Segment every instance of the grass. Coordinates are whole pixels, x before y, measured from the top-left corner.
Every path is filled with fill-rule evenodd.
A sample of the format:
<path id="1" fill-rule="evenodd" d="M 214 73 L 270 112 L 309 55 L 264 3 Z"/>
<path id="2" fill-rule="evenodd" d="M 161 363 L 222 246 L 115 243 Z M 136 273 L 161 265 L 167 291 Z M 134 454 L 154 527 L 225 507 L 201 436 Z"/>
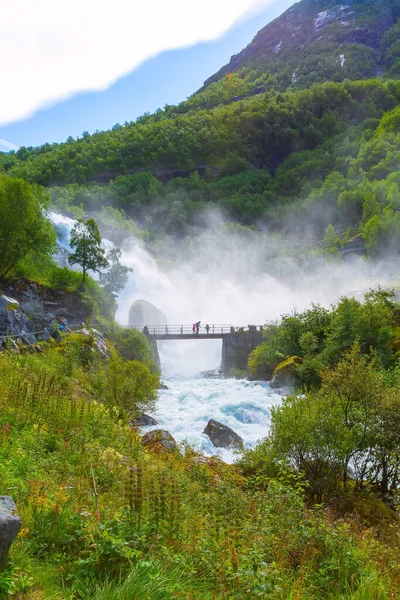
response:
<path id="1" fill-rule="evenodd" d="M 308 508 L 301 489 L 272 479 L 265 489 L 250 488 L 236 468 L 217 461 L 193 461 L 193 452 L 157 454 L 141 446 L 139 436 L 128 427 L 120 412 L 102 404 L 93 383 L 104 367 L 78 336 L 55 347 L 45 347 L 42 355 L 0 353 L 0 493 L 14 496 L 23 527 L 12 547 L 10 564 L 0 578 L 0 598 L 9 596 L 7 586 L 18 600 L 240 600 L 365 600 L 395 598 L 400 585 L 399 526 L 395 522 L 386 529 L 363 529 L 357 521 L 335 520 L 328 510 Z"/>
<path id="2" fill-rule="evenodd" d="M 137 565 L 128 576 L 118 581 L 111 581 L 101 585 L 95 584 L 88 587 L 84 581 L 76 584 L 80 590 L 81 600 L 173 600 L 177 598 L 189 598 L 193 600 L 212 600 L 212 594 L 204 588 L 207 586 L 199 586 L 198 590 L 193 590 L 193 582 L 188 582 L 181 570 L 176 567 L 168 568 L 148 561 Z"/>

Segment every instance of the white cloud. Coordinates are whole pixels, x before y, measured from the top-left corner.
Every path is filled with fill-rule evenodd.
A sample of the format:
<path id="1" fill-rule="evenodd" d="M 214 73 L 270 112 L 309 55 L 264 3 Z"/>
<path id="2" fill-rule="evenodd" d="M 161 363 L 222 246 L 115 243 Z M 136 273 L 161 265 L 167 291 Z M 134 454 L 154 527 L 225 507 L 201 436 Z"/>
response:
<path id="1" fill-rule="evenodd" d="M 0 97 L 0 126 L 27 117 L 39 108 L 68 97 L 80 91 L 105 89 L 121 76 L 130 72 L 146 59 L 163 51 L 217 38 L 227 30 L 239 19 L 262 9 L 275 0 L 204 0 L 197 2 L 190 0 L 115 0 L 111 1 L 99 0 L 2 0 L 0 27 L 0 53 L 3 57 L 0 68 L 0 79 L 2 83 L 2 93 Z"/>
<path id="2" fill-rule="evenodd" d="M 19 146 L 18 146 L 15 144 L 6 140 L 0 138 L 0 151 L 7 151 L 5 152 L 12 150 L 18 150 Z"/>

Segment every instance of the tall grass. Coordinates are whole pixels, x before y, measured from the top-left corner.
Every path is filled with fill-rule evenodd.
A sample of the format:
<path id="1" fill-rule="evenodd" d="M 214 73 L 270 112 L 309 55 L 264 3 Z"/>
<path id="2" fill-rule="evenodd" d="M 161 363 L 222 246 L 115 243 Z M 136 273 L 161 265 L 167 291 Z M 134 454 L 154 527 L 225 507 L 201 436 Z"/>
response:
<path id="1" fill-rule="evenodd" d="M 87 584 L 83 581 L 76 582 L 76 588 L 82 600 L 173 600 L 177 598 L 185 598 L 193 600 L 212 600 L 213 594 L 203 585 L 199 585 L 196 590 L 196 583 L 188 580 L 180 568 L 157 565 L 151 562 L 142 562 L 135 567 L 128 576 L 118 581 L 107 582 L 101 585 L 95 584 L 87 588 Z"/>
<path id="2" fill-rule="evenodd" d="M 308 508 L 301 488 L 286 482 L 270 480 L 263 490 L 252 489 L 236 469 L 217 460 L 198 461 L 193 452 L 160 454 L 142 448 L 138 434 L 120 419 L 118 411 L 105 407 L 95 395 L 93 375 L 97 368 L 96 360 L 86 361 L 74 345 L 85 342 L 77 336 L 58 347 L 45 348 L 42 355 L 0 353 L 0 493 L 14 496 L 22 522 L 22 530 L 13 545 L 8 575 L 18 600 L 90 600 L 160 600 L 177 598 L 191 600 L 258 600 L 364 600 L 396 598 L 400 587 L 399 527 L 395 523 L 386 530 L 364 530 L 353 520 L 334 520 L 328 510 Z"/>

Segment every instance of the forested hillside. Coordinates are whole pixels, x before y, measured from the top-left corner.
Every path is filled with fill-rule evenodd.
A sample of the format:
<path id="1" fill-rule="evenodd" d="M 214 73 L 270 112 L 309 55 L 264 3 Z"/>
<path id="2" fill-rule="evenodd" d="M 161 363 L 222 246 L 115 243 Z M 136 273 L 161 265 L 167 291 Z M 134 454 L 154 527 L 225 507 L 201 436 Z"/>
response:
<path id="1" fill-rule="evenodd" d="M 189 235 L 198 227 L 204 227 L 207 210 L 215 206 L 230 220 L 268 230 L 296 232 L 307 224 L 329 252 L 334 251 L 356 235 L 362 236 L 370 253 L 380 253 L 382 240 L 396 244 L 400 238 L 399 143 L 400 113 L 400 82 L 396 81 L 400 40 L 400 4 L 399 0 L 376 2 L 366 0 L 340 5 L 336 2 L 302 0 L 259 32 L 251 44 L 187 101 L 106 131 L 91 135 L 84 131 L 80 139 L 23 149 L 0 156 L 0 168 L 4 173 L 50 187 L 52 203 L 64 208 L 78 207 L 86 211 L 109 206 L 124 212 L 114 213 L 118 219 L 132 218 L 151 232 Z"/>

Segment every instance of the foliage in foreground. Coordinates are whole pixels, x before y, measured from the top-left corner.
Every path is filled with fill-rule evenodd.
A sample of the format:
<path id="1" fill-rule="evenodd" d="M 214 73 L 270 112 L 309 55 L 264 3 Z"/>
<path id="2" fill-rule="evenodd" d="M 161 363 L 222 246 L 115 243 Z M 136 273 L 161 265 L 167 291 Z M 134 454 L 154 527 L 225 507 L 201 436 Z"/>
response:
<path id="1" fill-rule="evenodd" d="M 13 590 L 16 598 L 93 599 L 131 598 L 168 599 L 242 599 L 335 598 L 394 598 L 399 585 L 397 524 L 379 532 L 359 530 L 351 521 L 332 520 L 329 512 L 306 506 L 302 483 L 284 475 L 261 486 L 243 478 L 236 469 L 216 459 L 199 460 L 190 449 L 174 453 L 156 454 L 142 448 L 138 434 L 126 425 L 125 386 L 118 402 L 99 391 L 98 380 L 111 381 L 106 360 L 99 365 L 89 339 L 77 335 L 67 338 L 61 346 L 45 348 L 42 355 L 0 355 L 0 493 L 14 496 L 24 525 L 12 550 L 10 565 L 0 577 L 0 595 Z M 149 399 L 154 382 L 148 373 Z M 131 379 L 132 375 L 117 371 L 118 377 Z M 123 360 L 116 355 L 109 363 Z M 141 401 L 134 393 L 131 402 Z"/>
<path id="2" fill-rule="evenodd" d="M 400 424 L 400 382 L 398 365 L 392 372 L 378 372 L 373 363 L 360 353 L 360 347 L 357 343 L 348 351 L 334 368 L 326 369 L 322 375 L 322 386 L 316 391 L 291 395 L 283 399 L 282 404 L 272 409 L 272 422 L 268 438 L 254 450 L 248 451 L 242 459 L 242 465 L 246 472 L 263 476 L 276 474 L 284 466 L 303 474 L 308 483 L 307 494 L 313 502 L 336 502 L 342 493 L 350 493 L 368 498 L 371 494 L 395 508 L 399 502 L 398 492 L 400 481 L 400 445 L 398 435 Z M 394 513 L 383 511 L 389 519 L 394 519 Z"/>

